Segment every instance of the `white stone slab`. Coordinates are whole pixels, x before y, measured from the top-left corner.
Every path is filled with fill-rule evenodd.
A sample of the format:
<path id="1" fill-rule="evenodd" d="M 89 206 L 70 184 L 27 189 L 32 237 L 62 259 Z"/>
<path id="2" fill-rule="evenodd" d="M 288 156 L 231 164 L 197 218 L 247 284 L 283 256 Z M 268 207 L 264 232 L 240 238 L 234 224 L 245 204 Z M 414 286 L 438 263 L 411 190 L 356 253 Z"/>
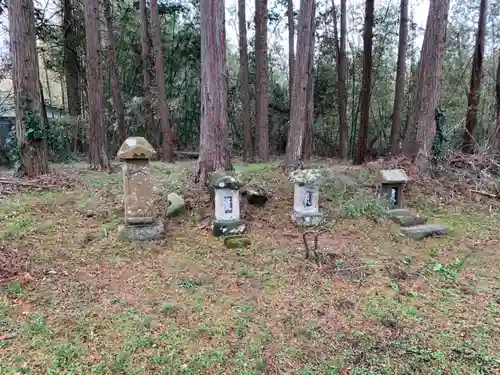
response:
<path id="1" fill-rule="evenodd" d="M 227 189 L 226 187 L 221 189 L 215 189 L 215 220 L 239 220 L 240 216 L 239 190 Z"/>
<path id="2" fill-rule="evenodd" d="M 293 209 L 295 214 L 313 214 L 319 212 L 319 189 L 317 185 L 308 185 L 302 186 L 298 184 L 294 184 L 294 205 Z"/>
<path id="3" fill-rule="evenodd" d="M 380 173 L 380 181 L 383 183 L 406 183 L 409 179 L 406 173 L 403 169 L 396 169 L 392 170 L 380 170 L 379 175 Z"/>

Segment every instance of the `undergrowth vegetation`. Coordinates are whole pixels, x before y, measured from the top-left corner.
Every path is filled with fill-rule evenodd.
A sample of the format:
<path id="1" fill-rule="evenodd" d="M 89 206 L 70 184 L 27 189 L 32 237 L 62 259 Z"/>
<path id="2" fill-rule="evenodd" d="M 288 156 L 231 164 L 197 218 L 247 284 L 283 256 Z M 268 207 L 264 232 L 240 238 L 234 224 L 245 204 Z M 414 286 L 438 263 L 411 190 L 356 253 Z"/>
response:
<path id="1" fill-rule="evenodd" d="M 183 194 L 190 208 L 183 216 L 168 220 L 166 240 L 141 244 L 119 242 L 116 229 L 123 219 L 121 173 L 105 174 L 84 171 L 77 165 L 63 167 L 63 172 L 76 176 L 74 188 L 60 191 L 24 191 L 0 200 L 0 234 L 3 252 L 10 248 L 18 263 L 29 264 L 26 271 L 3 285 L 0 295 L 0 374 L 163 374 L 174 375 L 215 374 L 256 375 L 283 374 L 299 375 L 320 374 L 494 374 L 500 372 L 500 274 L 498 270 L 500 245 L 500 212 L 495 201 L 473 203 L 470 199 L 449 203 L 413 184 L 404 193 L 412 210 L 448 227 L 449 236 L 414 242 L 402 236 L 397 225 L 387 220 L 383 204 L 376 199 L 372 186 L 374 175 L 360 168 L 332 166 L 320 194 L 321 208 L 331 220 L 317 240 L 321 262 L 305 261 L 302 233 L 291 224 L 292 188 L 286 177 L 273 165 L 235 167 L 249 183 L 263 186 L 272 196 L 264 209 L 242 204 L 242 213 L 249 226 L 250 248 L 226 249 L 221 240 L 213 237 L 207 224 L 213 210 L 207 192 L 191 183 L 190 165 L 167 166 L 153 162 L 155 194 L 160 213 L 167 192 L 176 191 Z"/>

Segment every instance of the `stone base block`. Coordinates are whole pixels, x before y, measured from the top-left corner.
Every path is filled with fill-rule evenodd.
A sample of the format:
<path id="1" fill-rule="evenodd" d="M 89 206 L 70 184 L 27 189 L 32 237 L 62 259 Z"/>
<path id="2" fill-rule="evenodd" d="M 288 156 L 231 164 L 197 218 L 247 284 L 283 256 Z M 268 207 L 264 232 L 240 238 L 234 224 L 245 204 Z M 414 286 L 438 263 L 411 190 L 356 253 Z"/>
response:
<path id="1" fill-rule="evenodd" d="M 294 212 L 292 215 L 292 219 L 293 223 L 297 226 L 304 227 L 312 227 L 320 225 L 324 223 L 325 219 L 324 215 L 322 213 L 318 213 L 308 214 L 304 213 Z"/>
<path id="2" fill-rule="evenodd" d="M 163 238 L 165 235 L 164 223 L 161 218 L 157 218 L 152 224 L 146 225 L 120 225 L 118 228 L 119 238 L 128 240 L 133 241 L 149 241 Z"/>
<path id="3" fill-rule="evenodd" d="M 247 227 L 245 222 L 241 220 L 212 220 L 212 231 L 213 235 L 217 237 L 224 236 L 235 236 L 240 235 L 246 232 Z"/>
<path id="4" fill-rule="evenodd" d="M 429 224 L 425 225 L 419 225 L 410 227 L 402 228 L 402 232 L 409 237 L 416 240 L 421 240 L 427 237 L 440 236 L 447 234 L 447 229 L 441 225 L 433 224 Z"/>
<path id="5" fill-rule="evenodd" d="M 251 244 L 251 242 L 249 238 L 244 236 L 232 236 L 230 237 L 225 237 L 224 242 L 225 246 L 229 249 L 237 249 L 249 247 Z"/>
<path id="6" fill-rule="evenodd" d="M 387 211 L 391 220 L 404 227 L 408 227 L 417 225 L 421 225 L 425 224 L 427 220 L 425 218 L 414 215 L 407 209 L 395 209 Z"/>

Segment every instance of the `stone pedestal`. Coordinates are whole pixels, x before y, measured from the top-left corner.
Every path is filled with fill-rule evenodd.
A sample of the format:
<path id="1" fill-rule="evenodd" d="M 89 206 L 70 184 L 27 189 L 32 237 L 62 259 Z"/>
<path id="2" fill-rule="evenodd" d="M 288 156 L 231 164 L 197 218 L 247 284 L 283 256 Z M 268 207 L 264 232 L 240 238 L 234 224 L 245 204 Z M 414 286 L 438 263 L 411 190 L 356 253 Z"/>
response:
<path id="1" fill-rule="evenodd" d="M 119 228 L 120 236 L 133 240 L 150 240 L 162 237 L 164 233 L 163 221 L 156 218 L 152 188 L 153 186 L 150 174 L 150 164 L 149 160 L 156 152 L 145 138 L 141 137 L 129 137 L 123 144 L 118 152 L 117 156 L 123 163 L 124 202 L 125 214 L 125 225 Z"/>
<path id="2" fill-rule="evenodd" d="M 291 172 L 290 179 L 294 184 L 294 202 L 292 214 L 292 220 L 296 226 L 308 227 L 320 225 L 324 220 L 324 215 L 319 210 L 319 186 L 322 176 L 319 170 L 311 169 L 306 170 L 299 170 L 292 173 Z"/>
<path id="3" fill-rule="evenodd" d="M 383 199 L 388 202 L 389 202 L 390 208 L 394 208 L 399 209 L 404 207 L 403 194 L 403 189 L 408 180 L 408 176 L 407 176 L 405 171 L 401 169 L 396 169 L 394 170 L 381 170 L 379 173 L 379 180 L 380 184 L 379 193 L 379 198 Z"/>
<path id="4" fill-rule="evenodd" d="M 246 223 L 240 219 L 240 200 L 239 190 L 241 186 L 241 182 L 233 172 L 214 172 L 210 175 L 209 182 L 209 188 L 214 190 L 214 218 L 212 222 L 212 231 L 214 236 L 230 236 L 243 234 L 246 230 Z"/>

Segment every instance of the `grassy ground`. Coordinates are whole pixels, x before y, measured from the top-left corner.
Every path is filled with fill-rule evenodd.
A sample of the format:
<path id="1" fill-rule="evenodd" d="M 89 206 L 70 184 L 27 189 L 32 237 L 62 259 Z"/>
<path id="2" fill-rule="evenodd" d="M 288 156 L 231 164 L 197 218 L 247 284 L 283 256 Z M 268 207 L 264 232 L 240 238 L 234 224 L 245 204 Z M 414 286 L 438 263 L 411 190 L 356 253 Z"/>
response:
<path id="1" fill-rule="evenodd" d="M 189 164 L 171 168 L 155 163 L 154 170 L 158 208 L 161 212 L 165 192 L 182 191 L 192 209 L 183 216 L 167 222 L 167 240 L 142 245 L 119 242 L 115 230 L 123 218 L 120 174 L 85 173 L 78 165 L 69 170 L 78 182 L 71 190 L 27 192 L 0 198 L 0 237 L 4 248 L 16 249 L 19 257 L 29 262 L 29 277 L 12 280 L 0 290 L 0 374 L 233 374 L 237 375 L 280 374 L 500 374 L 500 208 L 493 202 L 477 204 L 469 200 L 448 202 L 416 187 L 408 191 L 410 208 L 451 229 L 451 235 L 412 243 L 400 235 L 398 226 L 386 221 L 379 206 L 370 198 L 372 192 L 363 188 L 370 172 L 340 168 L 331 173 L 337 177 L 322 188 L 323 208 L 334 220 L 319 240 L 320 262 L 305 261 L 302 235 L 290 224 L 291 188 L 284 177 L 271 165 L 238 167 L 247 178 L 264 184 L 274 195 L 266 208 L 242 207 L 250 228 L 251 248 L 228 251 L 220 240 L 212 237 L 205 223 L 211 209 L 207 195 L 187 182 Z"/>

